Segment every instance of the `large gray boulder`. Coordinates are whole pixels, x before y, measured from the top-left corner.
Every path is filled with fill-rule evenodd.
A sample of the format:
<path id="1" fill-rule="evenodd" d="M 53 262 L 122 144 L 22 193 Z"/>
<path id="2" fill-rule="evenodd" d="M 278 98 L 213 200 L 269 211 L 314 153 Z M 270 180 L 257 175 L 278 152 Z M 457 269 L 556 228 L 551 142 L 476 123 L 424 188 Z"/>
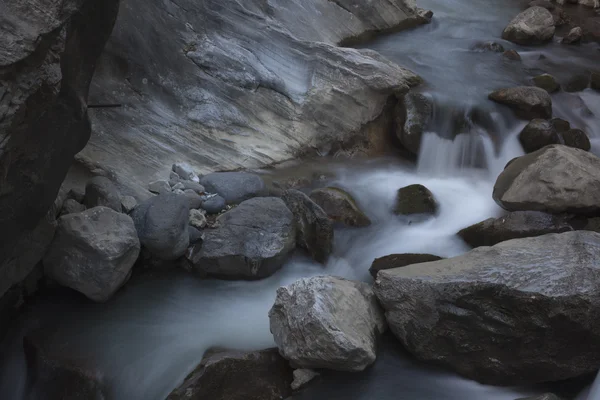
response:
<path id="1" fill-rule="evenodd" d="M 595 372 L 600 364 L 600 320 L 596 317 L 600 311 L 600 233 L 577 231 L 506 241 L 492 247 L 481 247 L 459 257 L 380 272 L 374 288 L 377 296 L 386 311 L 386 317 L 393 333 L 409 351 L 419 359 L 450 367 L 466 377 L 488 384 L 510 385 L 561 380 Z"/>
<path id="2" fill-rule="evenodd" d="M 189 221 L 189 202 L 186 196 L 167 193 L 149 199 L 138 206 L 131 215 L 133 219 L 142 245 L 156 258 L 167 261 L 175 260 L 184 255 L 189 243 L 188 225 Z"/>
<path id="3" fill-rule="evenodd" d="M 503 32 L 502 38 L 522 45 L 533 45 L 542 44 L 552 39 L 555 32 L 554 19 L 552 15 L 546 8 L 535 6 L 527 9 L 516 16 L 508 25 Z"/>
<path id="4" fill-rule="evenodd" d="M 514 160 L 508 164 L 505 170 L 499 176 L 494 187 L 493 198 L 500 206 L 510 211 L 541 211 L 552 213 L 598 214 L 600 210 L 600 159 L 589 152 L 561 145 L 552 145 Z"/>
<path id="5" fill-rule="evenodd" d="M 525 86 L 516 87 L 496 90 L 489 95 L 489 99 L 508 106 L 513 109 L 517 116 L 526 119 L 532 119 L 536 118 L 545 119 L 550 119 L 552 116 L 552 101 L 550 96 L 546 90 L 537 87 Z"/>
<path id="6" fill-rule="evenodd" d="M 92 208 L 102 206 L 110 208 L 118 212 L 122 211 L 120 192 L 111 180 L 102 176 L 98 176 L 91 179 L 86 185 L 84 203 L 87 208 Z"/>
<path id="7" fill-rule="evenodd" d="M 396 122 L 396 135 L 402 145 L 414 155 L 419 155 L 422 136 L 430 121 L 433 111 L 433 107 L 430 99 L 421 93 L 409 92 L 399 101 L 395 112 Z"/>
<path id="8" fill-rule="evenodd" d="M 334 234 L 333 225 L 324 210 L 320 207 L 305 194 L 293 189 L 283 192 L 282 199 L 293 213 L 297 231 L 297 245 L 306 250 L 317 262 L 324 263 L 326 262 L 333 249 L 333 244 Z"/>
<path id="9" fill-rule="evenodd" d="M 386 330 L 385 319 L 372 290 L 368 284 L 330 276 L 321 276 L 302 279 L 290 285 L 278 289 L 275 303 L 269 312 L 270 328 L 282 356 L 290 361 L 293 366 L 301 368 L 323 368 L 344 371 L 362 371 L 375 361 L 378 336 Z"/>
<path id="10" fill-rule="evenodd" d="M 348 193 L 341 189 L 333 187 L 315 189 L 311 192 L 310 197 L 314 202 L 320 206 L 333 221 L 339 222 L 352 227 L 363 227 L 371 225 L 370 219 L 360 210 L 353 197 Z"/>
<path id="11" fill-rule="evenodd" d="M 226 279 L 246 279 L 250 280 L 268 277 L 281 268 L 295 247 L 296 241 L 296 232 L 293 215 L 281 199 L 272 197 L 258 197 L 246 201 L 219 217 L 217 228 L 204 231 L 203 245 L 194 247 L 189 257 L 196 271 L 213 276 Z"/>
<path id="12" fill-rule="evenodd" d="M 94 301 L 101 302 L 107 301 L 130 278 L 131 270 L 140 252 L 140 245 L 134 224 L 131 218 L 106 207 L 96 207 L 80 213 L 66 215 L 58 219 L 58 225 L 55 237 L 43 261 L 45 274 L 62 285 L 78 291 Z"/>
<path id="13" fill-rule="evenodd" d="M 224 198 L 227 204 L 237 204 L 248 199 L 266 194 L 266 187 L 261 177 L 257 175 L 244 172 L 219 172 L 206 175 L 201 178 L 200 182 L 208 192 L 215 193 Z"/>

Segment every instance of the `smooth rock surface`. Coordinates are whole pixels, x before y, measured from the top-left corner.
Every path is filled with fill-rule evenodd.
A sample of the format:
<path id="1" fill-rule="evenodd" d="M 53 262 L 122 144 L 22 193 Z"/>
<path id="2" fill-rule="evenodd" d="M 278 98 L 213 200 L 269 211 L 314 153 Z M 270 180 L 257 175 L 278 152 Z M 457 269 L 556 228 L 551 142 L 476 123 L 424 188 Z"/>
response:
<path id="1" fill-rule="evenodd" d="M 386 311 L 386 318 L 394 335 L 400 339 L 406 349 L 420 359 L 449 367 L 466 377 L 488 384 L 513 385 L 561 380 L 596 372 L 600 361 L 600 321 L 597 317 L 600 305 L 600 233 L 577 231 L 508 241 L 492 247 L 481 247 L 459 257 L 380 272 L 373 289 Z"/>
<path id="2" fill-rule="evenodd" d="M 121 204 L 119 191 L 113 182 L 107 178 L 102 176 L 98 176 L 91 179 L 86 185 L 84 203 L 87 208 L 92 208 L 100 206 L 107 207 L 119 212 L 121 211 Z"/>
<path id="3" fill-rule="evenodd" d="M 555 31 L 554 23 L 554 19 L 552 15 L 546 8 L 535 6 L 529 8 L 518 15 L 511 21 L 502 33 L 502 38 L 521 45 L 531 45 L 542 44 L 552 39 Z"/>
<path id="4" fill-rule="evenodd" d="M 550 93 L 556 92 L 560 89 L 560 85 L 557 81 L 555 77 L 549 74 L 545 73 L 534 77 L 533 82 L 536 86 L 545 90 Z"/>
<path id="5" fill-rule="evenodd" d="M 201 203 L 201 207 L 210 214 L 217 214 L 223 211 L 226 207 L 226 202 L 224 198 L 218 195 L 216 195 L 206 200 Z"/>
<path id="6" fill-rule="evenodd" d="M 413 154 L 418 156 L 420 149 L 421 139 L 424 131 L 427 127 L 433 112 L 432 101 L 423 94 L 410 92 L 399 101 L 395 111 L 396 119 L 396 135 L 403 146 Z"/>
<path id="7" fill-rule="evenodd" d="M 436 213 L 439 207 L 439 206 L 432 192 L 424 186 L 419 184 L 415 184 L 399 189 L 397 193 L 396 205 L 393 212 L 398 215 L 406 215 L 423 214 L 432 215 Z"/>
<path id="8" fill-rule="evenodd" d="M 375 278 L 377 278 L 378 271 L 403 267 L 410 265 L 440 260 L 443 258 L 438 256 L 429 254 L 416 254 L 409 253 L 405 254 L 395 254 L 382 257 L 375 259 L 369 269 L 370 274 Z"/>
<path id="9" fill-rule="evenodd" d="M 244 172 L 221 172 L 206 175 L 201 178 L 200 182 L 208 192 L 215 193 L 224 198 L 227 204 L 238 204 L 245 200 L 266 194 L 266 187 L 261 177 L 257 175 Z"/>
<path id="10" fill-rule="evenodd" d="M 509 106 L 520 117 L 526 119 L 533 119 L 535 118 L 548 119 L 552 117 L 552 101 L 550 96 L 546 90 L 537 87 L 522 86 L 512 88 L 502 89 L 492 92 L 488 97 L 494 101 Z"/>
<path id="11" fill-rule="evenodd" d="M 386 330 L 385 320 L 371 287 L 365 283 L 351 281 L 330 276 L 322 276 L 301 279 L 290 285 L 278 289 L 275 303 L 269 313 L 270 328 L 281 355 L 295 366 L 302 368 L 323 368 L 344 371 L 362 371 L 376 360 L 377 337 Z"/>
<path id="12" fill-rule="evenodd" d="M 534 119 L 524 127 L 519 136 L 519 140 L 525 152 L 530 153 L 539 150 L 548 145 L 561 143 L 561 139 L 553 124 L 549 121 L 541 119 Z"/>
<path id="13" fill-rule="evenodd" d="M 324 210 L 327 215 L 334 221 L 342 223 L 348 226 L 359 227 L 369 226 L 371 223 L 370 219 L 359 209 L 355 201 L 349 193 L 341 189 L 332 187 L 327 187 L 313 190 L 309 197 Z"/>
<path id="14" fill-rule="evenodd" d="M 55 237 L 43 261 L 45 274 L 62 285 L 69 287 L 80 292 L 92 300 L 99 302 L 107 301 L 130 277 L 131 270 L 140 252 L 140 245 L 134 224 L 131 218 L 106 207 L 96 207 L 80 213 L 65 215 L 59 219 Z"/>

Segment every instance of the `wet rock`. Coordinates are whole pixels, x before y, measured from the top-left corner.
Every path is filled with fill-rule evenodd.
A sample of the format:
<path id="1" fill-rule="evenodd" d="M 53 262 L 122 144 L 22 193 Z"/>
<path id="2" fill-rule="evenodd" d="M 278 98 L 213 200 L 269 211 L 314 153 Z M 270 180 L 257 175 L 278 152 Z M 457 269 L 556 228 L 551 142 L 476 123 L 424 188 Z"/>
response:
<path id="1" fill-rule="evenodd" d="M 377 278 L 378 271 L 403 267 L 410 265 L 440 260 L 443 258 L 441 257 L 429 254 L 413 254 L 409 253 L 405 254 L 394 254 L 375 259 L 368 271 L 375 278 Z"/>
<path id="2" fill-rule="evenodd" d="M 121 210 L 120 193 L 116 186 L 106 177 L 99 176 L 91 179 L 87 184 L 85 190 L 85 195 L 84 204 L 88 209 L 100 206 L 108 207 L 118 212 L 122 211 Z"/>
<path id="3" fill-rule="evenodd" d="M 575 27 L 569 31 L 568 35 L 561 40 L 561 43 L 566 44 L 570 44 L 579 43 L 581 40 L 583 36 L 583 31 L 581 27 Z"/>
<path id="4" fill-rule="evenodd" d="M 207 220 L 204 212 L 196 209 L 193 209 L 189 211 L 189 224 L 193 227 L 200 230 L 205 228 L 207 224 Z"/>
<path id="5" fill-rule="evenodd" d="M 579 129 L 570 129 L 569 131 L 562 133 L 563 140 L 565 145 L 571 147 L 581 149 L 587 151 L 591 151 L 591 145 L 590 140 L 585 132 Z"/>
<path id="6" fill-rule="evenodd" d="M 293 381 L 291 385 L 292 390 L 296 391 L 302 389 L 308 385 L 312 381 L 320 375 L 320 374 L 310 369 L 297 369 L 293 371 Z"/>
<path id="7" fill-rule="evenodd" d="M 295 247 L 296 241 L 296 233 L 293 214 L 281 199 L 270 197 L 259 197 L 245 201 L 219 217 L 218 222 L 218 227 L 205 231 L 205 237 L 202 246 L 198 248 L 194 247 L 190 259 L 196 271 L 213 276 L 226 279 L 261 279 L 271 275 L 281 268 Z"/>
<path id="8" fill-rule="evenodd" d="M 201 206 L 207 213 L 212 214 L 217 214 L 225 210 L 226 206 L 226 202 L 224 198 L 218 195 L 211 197 L 206 200 L 202 202 Z"/>
<path id="9" fill-rule="evenodd" d="M 251 198 L 263 195 L 266 191 L 266 187 L 261 177 L 257 175 L 244 172 L 221 172 L 210 174 L 203 176 L 200 182 L 206 189 L 209 193 L 216 193 L 225 199 L 228 204 L 237 204 Z"/>
<path id="10" fill-rule="evenodd" d="M 471 49 L 475 51 L 482 52 L 492 52 L 501 53 L 505 51 L 504 47 L 500 44 L 499 43 L 490 41 L 491 42 L 481 42 L 474 45 Z"/>
<path id="11" fill-rule="evenodd" d="M 430 121 L 433 111 L 431 100 L 423 94 L 413 92 L 409 92 L 402 100 L 398 102 L 395 113 L 396 117 L 396 134 L 401 144 L 414 155 L 418 155 L 420 150 L 420 146 L 423 133 Z"/>
<path id="12" fill-rule="evenodd" d="M 163 194 L 168 193 L 172 191 L 171 187 L 167 181 L 158 180 L 160 181 L 155 181 L 150 183 L 148 186 L 148 190 L 153 193 L 158 194 Z"/>
<path id="13" fill-rule="evenodd" d="M 424 186 L 419 184 L 415 184 L 399 189 L 397 195 L 396 205 L 394 210 L 394 214 L 401 215 L 426 214 L 431 215 L 436 214 L 439 206 L 432 192 Z"/>
<path id="14" fill-rule="evenodd" d="M 519 53 L 515 50 L 511 49 L 504 52 L 503 55 L 506 58 L 513 61 L 521 61 L 522 58 L 521 57 Z"/>
<path id="15" fill-rule="evenodd" d="M 536 86 L 545 90 L 550 93 L 557 92 L 560 88 L 560 84 L 557 82 L 555 77 L 549 74 L 543 74 L 533 78 L 533 82 Z"/>
<path id="16" fill-rule="evenodd" d="M 520 238 L 534 237 L 552 233 L 561 233 L 573 230 L 566 217 L 553 215 L 536 211 L 516 211 L 499 218 L 491 218 L 462 230 L 458 234 L 464 241 L 472 247 L 491 246 L 504 241 Z"/>
<path id="17" fill-rule="evenodd" d="M 139 205 L 131 214 L 133 219 L 142 245 L 158 259 L 169 261 L 181 257 L 185 252 L 189 244 L 188 224 L 189 220 L 189 203 L 185 196 L 168 193 L 150 198 Z"/>
<path id="18" fill-rule="evenodd" d="M 562 133 L 567 131 L 571 129 L 570 123 L 568 121 L 560 119 L 561 118 L 553 118 L 550 122 L 555 130 L 559 133 Z"/>
<path id="19" fill-rule="evenodd" d="M 568 80 L 563 86 L 565 91 L 570 92 L 577 92 L 582 91 L 589 87 L 590 83 L 590 73 L 581 73 L 576 75 L 575 75 Z"/>
<path id="20" fill-rule="evenodd" d="M 279 355 L 277 349 L 269 349 L 247 353 L 236 351 L 211 352 L 205 356 L 199 366 L 185 379 L 183 383 L 168 396 L 167 400 L 207 399 L 214 400 L 279 400 L 291 397 L 292 370 L 285 359 Z"/>
<path id="21" fill-rule="evenodd" d="M 524 398 L 520 398 L 515 400 L 563 400 L 558 396 L 551 393 L 547 393 L 539 396 L 535 396 Z"/>
<path id="22" fill-rule="evenodd" d="M 542 211 L 555 214 L 564 213 L 587 214 L 596 214 L 600 212 L 600 204 L 597 200 L 600 196 L 600 158 L 588 152 L 582 150 L 560 145 L 551 145 L 535 152 L 518 158 L 509 164 L 498 178 L 494 187 L 493 198 L 500 206 L 510 211 Z"/>
<path id="23" fill-rule="evenodd" d="M 305 194 L 299 191 L 291 189 L 283 192 L 282 199 L 293 214 L 297 229 L 297 246 L 308 251 L 312 258 L 321 263 L 325 263 L 333 249 L 334 232 L 332 223 L 324 210 L 313 201 Z"/>
<path id="24" fill-rule="evenodd" d="M 66 215 L 59 218 L 56 234 L 43 261 L 45 274 L 62 285 L 78 291 L 94 301 L 101 302 L 107 301 L 130 277 L 131 270 L 140 252 L 140 245 L 134 224 L 131 218 L 106 207 L 96 207 L 80 213 Z"/>
<path id="25" fill-rule="evenodd" d="M 63 204 L 62 211 L 61 209 L 60 216 L 81 212 L 86 210 L 86 207 L 73 199 L 67 199 Z"/>
<path id="26" fill-rule="evenodd" d="M 519 140 L 525 152 L 530 153 L 538 150 L 548 145 L 555 144 L 560 144 L 561 140 L 559 135 L 551 122 L 541 119 L 535 119 L 528 123 L 519 135 Z"/>
<path id="27" fill-rule="evenodd" d="M 520 117 L 526 119 L 532 119 L 537 118 L 548 119 L 552 117 L 552 101 L 548 92 L 543 89 L 536 87 L 531 87 L 524 86 L 497 90 L 489 95 L 489 99 L 508 106 Z"/>
<path id="28" fill-rule="evenodd" d="M 187 180 L 197 182 L 199 182 L 199 177 L 194 171 L 193 167 L 186 163 L 175 163 L 172 167 L 172 171 L 176 173 L 178 177 L 182 180 Z"/>
<path id="29" fill-rule="evenodd" d="M 121 198 L 121 202 L 122 212 L 129 214 L 136 208 L 138 204 L 136 199 L 134 197 L 130 196 L 125 196 Z"/>
<path id="30" fill-rule="evenodd" d="M 357 227 L 363 227 L 371 225 L 370 219 L 359 209 L 355 201 L 349 193 L 341 189 L 331 187 L 317 189 L 312 191 L 309 197 L 324 210 L 329 217 L 334 221 L 342 223 L 348 226 Z"/>
<path id="31" fill-rule="evenodd" d="M 374 286 L 375 292 L 386 312 L 386 318 L 394 334 L 413 355 L 422 360 L 449 367 L 466 377 L 486 384 L 515 385 L 561 380 L 596 372 L 600 361 L 600 321 L 595 317 L 600 311 L 600 294 L 597 289 L 600 284 L 600 233 L 577 231 L 502 242 L 494 247 L 481 247 L 459 257 L 380 272 Z M 536 343 L 532 347 L 523 343 Z"/>
<path id="32" fill-rule="evenodd" d="M 521 45 L 533 45 L 542 44 L 552 39 L 555 31 L 554 23 L 554 19 L 552 15 L 546 8 L 535 6 L 527 9 L 515 17 L 503 31 L 502 38 Z"/>
<path id="33" fill-rule="evenodd" d="M 302 368 L 323 368 L 344 371 L 362 371 L 376 360 L 376 348 L 378 337 L 386 328 L 384 317 L 370 286 L 361 282 L 355 282 L 330 276 L 301 279 L 290 285 L 278 289 L 275 303 L 269 312 L 270 328 L 282 356 L 290 361 L 295 366 Z"/>
<path id="34" fill-rule="evenodd" d="M 600 91 L 600 72 L 592 72 L 591 75 L 591 88 L 595 90 Z"/>

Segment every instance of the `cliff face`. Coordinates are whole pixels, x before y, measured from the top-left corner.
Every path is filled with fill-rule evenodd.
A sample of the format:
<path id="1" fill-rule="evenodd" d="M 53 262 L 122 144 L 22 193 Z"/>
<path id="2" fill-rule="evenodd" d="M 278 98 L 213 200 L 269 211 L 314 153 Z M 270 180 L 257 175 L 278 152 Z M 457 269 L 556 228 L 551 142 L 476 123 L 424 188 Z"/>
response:
<path id="1" fill-rule="evenodd" d="M 388 61 L 372 51 L 341 48 L 337 44 L 377 32 L 402 28 L 426 22 L 412 0 L 374 0 L 369 2 L 354 0 L 129 0 L 122 3 L 117 23 L 93 82 L 91 97 L 95 103 L 122 103 L 122 108 L 93 110 L 94 135 L 80 156 L 82 161 L 99 163 L 101 167 L 115 173 L 123 185 L 140 191 L 152 179 L 164 177 L 173 161 L 187 161 L 202 171 L 257 167 L 292 158 L 306 152 L 325 152 L 364 140 L 363 126 L 380 116 L 390 95 L 403 93 L 419 80 L 414 74 Z"/>

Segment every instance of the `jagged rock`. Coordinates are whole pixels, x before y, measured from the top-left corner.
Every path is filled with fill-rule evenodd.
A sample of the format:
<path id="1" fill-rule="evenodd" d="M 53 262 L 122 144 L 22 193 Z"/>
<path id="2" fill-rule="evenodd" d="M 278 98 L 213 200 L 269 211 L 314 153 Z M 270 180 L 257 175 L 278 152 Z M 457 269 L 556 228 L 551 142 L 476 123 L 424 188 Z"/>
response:
<path id="1" fill-rule="evenodd" d="M 136 208 L 138 204 L 136 199 L 134 197 L 130 196 L 125 196 L 121 198 L 121 202 L 122 212 L 129 214 Z"/>
<path id="2" fill-rule="evenodd" d="M 568 35 L 561 40 L 561 43 L 568 44 L 572 44 L 580 42 L 583 36 L 583 31 L 581 27 L 575 27 L 569 31 Z"/>
<path id="3" fill-rule="evenodd" d="M 500 206 L 510 211 L 542 211 L 556 214 L 560 213 L 593 214 L 600 212 L 600 204 L 597 199 L 600 198 L 600 159 L 594 155 L 585 151 L 561 145 L 551 145 L 535 152 L 518 158 L 511 162 L 499 176 L 494 187 L 493 198 Z"/>
<path id="4" fill-rule="evenodd" d="M 557 82 L 555 77 L 549 74 L 545 73 L 537 76 L 533 78 L 533 82 L 536 86 L 545 90 L 550 93 L 557 92 L 560 88 L 560 84 Z"/>
<path id="5" fill-rule="evenodd" d="M 375 259 L 369 269 L 370 274 L 375 278 L 377 278 L 378 271 L 403 267 L 410 265 L 440 260 L 443 258 L 438 256 L 429 254 L 414 254 L 409 253 L 405 254 L 394 254 Z"/>
<path id="6" fill-rule="evenodd" d="M 245 201 L 218 218 L 218 226 L 214 229 L 207 230 L 201 247 L 193 249 L 190 258 L 195 270 L 216 277 L 230 279 L 261 279 L 271 275 L 281 268 L 295 247 L 296 239 L 296 233 L 293 215 L 281 199 L 270 197 L 259 197 Z"/>
<path id="7" fill-rule="evenodd" d="M 196 209 L 193 209 L 189 211 L 189 224 L 193 227 L 200 230 L 205 228 L 207 224 L 207 220 L 204 212 L 201 211 Z"/>
<path id="8" fill-rule="evenodd" d="M 142 245 L 146 248 L 158 259 L 168 261 L 177 259 L 184 254 L 189 244 L 188 224 L 189 220 L 189 203 L 185 196 L 168 193 L 153 197 L 140 204 L 131 214 L 133 219 Z"/>
<path id="9" fill-rule="evenodd" d="M 516 50 L 512 49 L 504 52 L 503 55 L 506 58 L 513 61 L 521 61 L 521 59 L 522 59 L 520 55 Z"/>
<path id="10" fill-rule="evenodd" d="M 432 215 L 437 213 L 439 206 L 432 192 L 424 186 L 419 184 L 415 184 L 402 188 L 398 190 L 396 204 L 393 212 L 398 215 L 404 215 L 423 214 Z"/>
<path id="11" fill-rule="evenodd" d="M 96 207 L 80 213 L 65 215 L 59 219 L 55 237 L 43 261 L 45 274 L 64 286 L 69 287 L 80 292 L 92 300 L 100 302 L 106 301 L 129 279 L 132 268 L 140 252 L 140 245 L 134 224 L 131 218 L 106 207 Z"/>
<path id="12" fill-rule="evenodd" d="M 163 194 L 168 193 L 172 191 L 171 187 L 167 181 L 159 180 L 149 183 L 148 188 L 149 191 L 156 194 Z M 173 187 L 173 189 L 178 189 L 180 188 Z"/>
<path id="13" fill-rule="evenodd" d="M 317 262 L 324 263 L 326 262 L 333 249 L 334 230 L 332 224 L 324 210 L 313 201 L 305 194 L 299 191 L 291 189 L 283 192 L 282 199 L 293 214 L 297 229 L 297 245 L 306 250 Z"/>
<path id="14" fill-rule="evenodd" d="M 531 45 L 542 44 L 552 39 L 555 33 L 554 20 L 553 16 L 546 8 L 535 6 L 527 9 L 515 17 L 503 31 L 502 38 L 521 45 Z"/>
<path id="15" fill-rule="evenodd" d="M 464 241 L 472 247 L 491 246 L 504 241 L 520 238 L 533 237 L 539 236 L 551 233 L 561 233 L 573 230 L 566 217 L 553 215 L 536 211 L 515 211 L 497 219 L 491 218 L 484 221 L 461 230 L 458 234 Z"/>
<path id="16" fill-rule="evenodd" d="M 590 84 L 590 73 L 581 73 L 573 76 L 564 84 L 564 90 L 568 92 L 577 92 L 585 90 Z"/>
<path id="17" fill-rule="evenodd" d="M 266 193 L 266 187 L 261 177 L 257 175 L 244 172 L 220 172 L 210 174 L 203 176 L 200 182 L 210 193 L 216 193 L 225 199 L 228 204 L 237 204 L 251 198 L 260 196 Z"/>
<path id="18" fill-rule="evenodd" d="M 268 349 L 260 351 L 246 353 L 237 351 L 229 351 L 213 352 L 209 350 L 198 367 L 185 379 L 183 383 L 168 396 L 167 400 L 207 399 L 214 400 L 281 400 L 291 396 L 292 370 L 285 359 L 278 354 L 277 349 Z"/>
<path id="19" fill-rule="evenodd" d="M 120 192 L 111 180 L 102 176 L 93 177 L 86 185 L 85 192 L 84 204 L 88 209 L 100 206 L 107 207 L 119 212 L 121 211 Z"/>
<path id="20" fill-rule="evenodd" d="M 218 195 L 211 197 L 206 200 L 202 202 L 201 206 L 207 213 L 212 214 L 218 214 L 226 208 L 226 202 L 224 198 Z"/>
<path id="21" fill-rule="evenodd" d="M 535 119 L 528 123 L 519 135 L 519 140 L 525 152 L 530 153 L 538 150 L 548 145 L 561 143 L 561 139 L 553 124 L 549 121 L 541 119 Z"/>
<path id="22" fill-rule="evenodd" d="M 386 313 L 386 318 L 395 336 L 399 338 L 405 348 L 419 359 L 450 367 L 464 376 L 486 384 L 515 385 L 561 380 L 596 372 L 600 361 L 600 321 L 595 317 L 600 311 L 600 233 L 577 231 L 506 241 L 492 247 L 481 247 L 459 257 L 380 272 L 374 286 L 375 292 Z"/>
<path id="23" fill-rule="evenodd" d="M 497 90 L 489 95 L 489 98 L 494 101 L 511 107 L 520 118 L 531 119 L 537 118 L 548 119 L 552 118 L 552 101 L 548 92 L 543 89 L 536 87 L 531 87 L 524 86 Z"/>
<path id="24" fill-rule="evenodd" d="M 195 182 L 199 182 L 199 178 L 195 172 L 193 167 L 186 163 L 177 163 L 172 165 L 172 171 L 176 173 L 179 178 L 183 180 L 187 180 Z"/>
<path id="25" fill-rule="evenodd" d="M 591 147 L 591 143 L 589 138 L 586 133 L 579 129 L 571 129 L 561 134 L 563 138 L 565 145 L 571 147 L 581 149 L 586 151 L 590 151 Z"/>
<path id="26" fill-rule="evenodd" d="M 69 214 L 81 212 L 86 210 L 86 207 L 73 199 L 67 199 L 63 204 L 63 206 L 61 210 L 60 215 L 61 216 Z"/>
<path id="27" fill-rule="evenodd" d="M 297 369 L 293 371 L 293 381 L 291 385 L 292 390 L 296 391 L 301 389 L 305 387 L 312 381 L 320 375 L 319 373 L 310 369 Z"/>
<path id="28" fill-rule="evenodd" d="M 431 100 L 424 95 L 419 93 L 409 92 L 399 101 L 395 111 L 396 119 L 396 134 L 401 144 L 414 155 L 419 155 L 420 146 L 423 133 L 430 121 L 433 111 Z"/>
<path id="29" fill-rule="evenodd" d="M 356 203 L 350 194 L 339 188 L 328 187 L 326 188 L 316 189 L 312 191 L 309 197 L 324 210 L 327 215 L 334 221 L 342 223 L 349 226 L 360 227 L 369 226 L 371 223 L 370 219 L 359 209 Z"/>
<path id="30" fill-rule="evenodd" d="M 370 286 L 361 282 L 355 282 L 330 276 L 321 276 L 301 279 L 290 285 L 278 289 L 275 303 L 269 312 L 270 328 L 282 356 L 290 361 L 295 366 L 302 368 L 323 368 L 344 371 L 362 371 L 375 361 L 378 336 L 386 330 L 385 319 Z"/>

